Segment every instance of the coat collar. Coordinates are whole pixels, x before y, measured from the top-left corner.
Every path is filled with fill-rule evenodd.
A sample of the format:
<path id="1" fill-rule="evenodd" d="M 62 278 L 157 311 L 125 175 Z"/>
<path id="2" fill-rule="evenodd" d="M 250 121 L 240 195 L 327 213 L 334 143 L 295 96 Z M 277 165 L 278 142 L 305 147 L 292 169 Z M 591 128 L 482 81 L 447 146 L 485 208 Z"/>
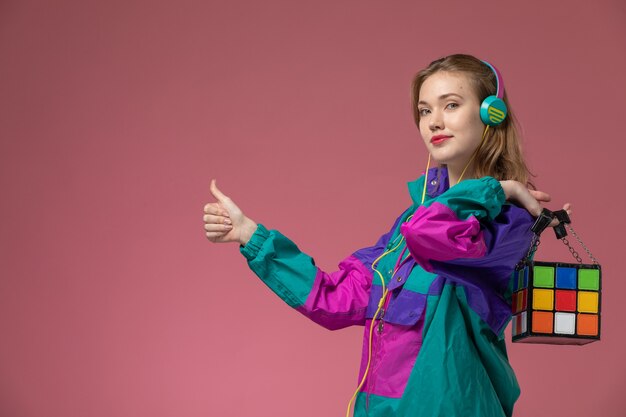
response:
<path id="1" fill-rule="evenodd" d="M 447 168 L 445 167 L 436 167 L 428 169 L 427 182 L 427 191 L 426 189 L 427 198 L 434 198 L 449 189 L 449 182 Z M 425 175 L 423 175 L 416 180 L 407 183 L 410 196 L 411 196 L 413 203 L 417 206 L 421 205 L 422 195 L 424 183 Z"/>

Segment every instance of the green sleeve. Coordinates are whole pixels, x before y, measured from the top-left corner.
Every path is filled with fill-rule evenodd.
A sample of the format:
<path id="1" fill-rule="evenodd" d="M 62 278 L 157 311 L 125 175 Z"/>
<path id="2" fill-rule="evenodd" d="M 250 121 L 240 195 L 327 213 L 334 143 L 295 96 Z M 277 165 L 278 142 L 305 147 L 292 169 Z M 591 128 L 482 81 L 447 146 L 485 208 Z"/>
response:
<path id="1" fill-rule="evenodd" d="M 304 253 L 289 239 L 276 230 L 269 230 L 259 223 L 257 229 L 245 246 L 240 246 L 240 251 L 246 258 L 249 266 L 256 275 L 274 292 L 289 305 L 294 308 L 302 306 L 306 301 L 315 280 L 317 269 L 312 258 Z"/>

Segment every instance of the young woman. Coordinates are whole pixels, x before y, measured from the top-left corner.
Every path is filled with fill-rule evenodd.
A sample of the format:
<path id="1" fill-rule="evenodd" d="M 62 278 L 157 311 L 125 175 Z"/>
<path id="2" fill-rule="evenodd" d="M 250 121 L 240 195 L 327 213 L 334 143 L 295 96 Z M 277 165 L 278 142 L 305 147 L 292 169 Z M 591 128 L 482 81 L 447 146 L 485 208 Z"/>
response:
<path id="1" fill-rule="evenodd" d="M 290 240 L 278 231 L 268 229 L 245 216 L 235 203 L 219 191 L 212 180 L 211 191 L 217 202 L 206 204 L 204 219 L 207 239 L 215 243 L 237 242 L 251 269 L 285 302 L 322 326 L 333 330 L 352 325 L 364 325 L 363 351 L 354 416 L 447 416 L 472 417 L 510 416 L 520 392 L 515 375 L 508 361 L 503 333 L 511 317 L 509 281 L 515 266 L 528 250 L 532 235 L 530 227 L 549 195 L 530 189 L 529 174 L 523 159 L 513 116 L 505 94 L 499 72 L 492 66 L 471 56 L 456 54 L 436 60 L 414 77 L 412 88 L 412 102 L 415 119 L 429 155 L 439 165 L 407 185 L 413 204 L 396 219 L 391 229 L 372 246 L 358 250 L 341 262 L 336 272 L 324 272 Z"/>

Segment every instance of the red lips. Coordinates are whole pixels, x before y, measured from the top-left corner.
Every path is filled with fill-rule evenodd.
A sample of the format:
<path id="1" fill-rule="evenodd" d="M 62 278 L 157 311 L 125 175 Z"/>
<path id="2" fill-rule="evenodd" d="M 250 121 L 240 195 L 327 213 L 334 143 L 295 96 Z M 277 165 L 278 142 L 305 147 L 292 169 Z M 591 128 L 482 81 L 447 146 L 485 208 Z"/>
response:
<path id="1" fill-rule="evenodd" d="M 437 136 L 433 136 L 430 141 L 433 144 L 438 144 L 443 142 L 447 139 L 452 137 L 453 136 L 441 135 L 435 135 Z"/>

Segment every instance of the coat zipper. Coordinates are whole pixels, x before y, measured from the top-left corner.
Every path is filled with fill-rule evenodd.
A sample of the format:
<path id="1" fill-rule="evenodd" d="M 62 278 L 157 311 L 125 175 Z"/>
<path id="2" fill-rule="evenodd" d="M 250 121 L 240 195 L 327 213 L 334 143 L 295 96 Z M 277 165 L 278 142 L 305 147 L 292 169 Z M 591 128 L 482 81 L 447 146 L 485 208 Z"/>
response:
<path id="1" fill-rule="evenodd" d="M 376 366 L 378 363 L 374 361 L 380 349 L 380 345 L 382 344 L 382 335 L 384 328 L 384 323 L 383 319 L 389 303 L 390 297 L 390 293 L 387 293 L 378 320 L 379 320 L 375 330 L 374 331 L 378 333 L 377 338 L 375 341 L 375 346 L 372 353 L 371 374 L 370 375 L 371 378 L 368 378 L 368 383 L 366 399 L 366 410 L 370 409 L 369 408 L 369 400 L 371 392 L 375 387 L 375 382 L 372 382 L 376 373 Z"/>
<path id="2" fill-rule="evenodd" d="M 380 349 L 380 345 L 382 344 L 382 334 L 384 330 L 384 323 L 383 319 L 390 301 L 390 292 L 387 292 L 380 315 L 378 319 L 379 321 L 377 326 L 378 340 L 374 341 L 376 343 L 372 353 L 371 373 L 367 383 L 366 410 L 369 410 L 369 402 L 371 391 L 375 388 L 375 384 L 372 383 L 375 373 L 375 365 L 374 361 Z M 409 257 L 408 255 L 403 261 L 402 258 L 407 248 L 405 245 L 398 259 L 389 279 L 390 283 L 400 268 Z"/>

